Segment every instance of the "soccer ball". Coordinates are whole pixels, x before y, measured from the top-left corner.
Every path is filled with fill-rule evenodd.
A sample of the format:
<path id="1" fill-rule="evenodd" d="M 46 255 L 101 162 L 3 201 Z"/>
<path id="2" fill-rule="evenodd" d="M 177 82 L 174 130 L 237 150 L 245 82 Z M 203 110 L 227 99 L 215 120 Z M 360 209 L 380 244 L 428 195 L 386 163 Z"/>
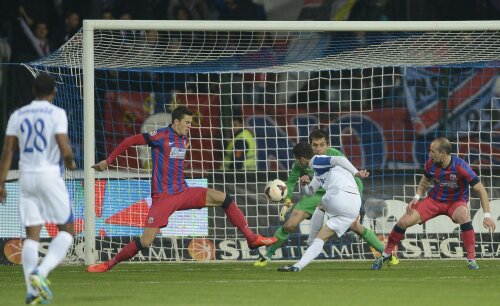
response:
<path id="1" fill-rule="evenodd" d="M 286 184 L 282 181 L 278 179 L 274 179 L 276 180 L 270 181 L 266 184 L 264 193 L 269 200 L 273 202 L 281 202 L 287 195 L 287 188 Z"/>

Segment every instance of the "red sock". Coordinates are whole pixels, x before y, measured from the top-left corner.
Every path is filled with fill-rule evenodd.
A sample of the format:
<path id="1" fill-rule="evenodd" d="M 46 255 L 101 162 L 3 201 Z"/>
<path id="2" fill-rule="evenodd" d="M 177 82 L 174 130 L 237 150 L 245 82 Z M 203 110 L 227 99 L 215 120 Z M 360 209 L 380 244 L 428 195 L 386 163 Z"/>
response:
<path id="1" fill-rule="evenodd" d="M 135 240 L 131 240 L 123 249 L 121 249 L 117 255 L 116 255 L 111 259 L 105 262 L 105 266 L 106 265 L 111 268 L 112 267 L 117 264 L 121 262 L 129 259 L 135 256 L 139 251 L 137 244 Z"/>
<path id="2" fill-rule="evenodd" d="M 396 223 L 388 238 L 386 246 L 384 250 L 384 253 L 389 254 L 391 254 L 394 248 L 398 245 L 399 241 L 403 240 L 404 238 L 405 233 L 405 229 L 400 228 Z"/>
<path id="3" fill-rule="evenodd" d="M 473 229 L 469 229 L 471 230 L 462 231 L 461 233 L 461 237 L 463 241 L 465 249 L 466 249 L 467 259 L 475 259 L 475 233 Z"/>
<path id="4" fill-rule="evenodd" d="M 233 200 L 230 205 L 226 208 L 224 210 L 227 217 L 233 225 L 239 229 L 243 234 L 246 238 L 248 242 L 252 242 L 256 239 L 257 235 L 250 229 L 244 216 L 242 212 L 235 203 Z"/>

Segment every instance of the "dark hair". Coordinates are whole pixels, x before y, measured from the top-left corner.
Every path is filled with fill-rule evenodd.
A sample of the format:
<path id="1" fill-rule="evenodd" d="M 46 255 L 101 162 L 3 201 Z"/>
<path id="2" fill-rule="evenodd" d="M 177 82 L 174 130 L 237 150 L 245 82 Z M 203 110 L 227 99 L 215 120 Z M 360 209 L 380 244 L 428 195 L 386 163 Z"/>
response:
<path id="1" fill-rule="evenodd" d="M 329 144 L 329 137 L 328 133 L 323 130 L 317 129 L 316 129 L 312 131 L 309 136 L 309 140 L 310 144 L 313 140 L 314 139 L 320 139 L 324 138 L 325 139 L 327 144 Z"/>
<path id="2" fill-rule="evenodd" d="M 185 106 L 182 105 L 177 107 L 173 110 L 172 114 L 172 121 L 173 123 L 176 119 L 178 120 L 182 120 L 185 115 L 192 116 L 192 114 L 193 114 L 191 110 Z"/>
<path id="3" fill-rule="evenodd" d="M 438 148 L 437 148 L 439 152 L 443 152 L 447 154 L 450 154 L 451 152 L 451 144 L 448 139 L 444 137 L 441 137 L 434 140 L 438 145 Z"/>
<path id="4" fill-rule="evenodd" d="M 34 80 L 32 89 L 34 94 L 36 98 L 44 97 L 48 96 L 54 92 L 55 88 L 55 82 L 53 78 L 48 74 L 44 72 L 41 72 Z"/>
<path id="5" fill-rule="evenodd" d="M 310 144 L 306 142 L 299 142 L 294 146 L 293 151 L 295 158 L 299 158 L 303 157 L 307 159 L 311 159 L 314 155 L 313 150 Z"/>

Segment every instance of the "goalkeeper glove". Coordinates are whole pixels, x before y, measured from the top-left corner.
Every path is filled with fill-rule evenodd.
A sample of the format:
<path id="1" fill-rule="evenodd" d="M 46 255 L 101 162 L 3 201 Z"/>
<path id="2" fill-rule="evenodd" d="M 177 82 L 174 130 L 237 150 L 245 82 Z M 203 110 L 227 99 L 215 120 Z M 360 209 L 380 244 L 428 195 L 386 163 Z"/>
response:
<path id="1" fill-rule="evenodd" d="M 286 198 L 283 204 L 283 206 L 280 211 L 279 217 L 281 222 L 285 221 L 285 217 L 287 213 L 293 206 L 293 204 L 290 198 Z"/>

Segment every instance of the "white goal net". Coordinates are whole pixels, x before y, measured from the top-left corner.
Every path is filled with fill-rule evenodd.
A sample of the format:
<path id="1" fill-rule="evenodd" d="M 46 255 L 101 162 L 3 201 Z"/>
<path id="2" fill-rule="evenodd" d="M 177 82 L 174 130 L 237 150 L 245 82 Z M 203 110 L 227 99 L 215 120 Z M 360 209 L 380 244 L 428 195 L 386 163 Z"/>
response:
<path id="1" fill-rule="evenodd" d="M 275 177 L 286 181 L 293 162 L 292 146 L 305 139 L 314 128 L 329 132 L 331 146 L 341 150 L 357 167 L 368 169 L 372 174 L 364 183 L 364 226 L 373 229 L 382 241 L 403 213 L 418 184 L 431 140 L 440 136 L 448 137 L 455 146 L 455 152 L 468 161 L 481 178 L 492 201 L 492 218 L 497 221 L 500 213 L 499 173 L 500 155 L 500 22 L 255 22 L 85 21 L 84 29 L 53 55 L 27 65 L 32 72 L 46 71 L 55 76 L 59 87 L 55 104 L 65 108 L 69 115 L 70 135 L 82 173 L 67 179 L 75 214 L 77 237 L 69 261 L 90 263 L 107 260 L 141 232 L 150 202 L 150 165 L 148 148 L 129 149 L 107 172 L 95 173 L 89 166 L 106 157 L 125 137 L 165 126 L 170 122 L 170 111 L 178 105 L 186 105 L 194 111 L 194 123 L 190 134 L 191 144 L 185 166 L 189 184 L 217 189 L 232 195 L 254 231 L 271 237 L 280 224 L 278 204 L 268 202 L 263 194 L 263 186 Z M 228 260 L 256 260 L 259 250 L 249 250 L 244 237 L 229 223 L 221 209 L 206 208 L 176 214 L 151 247 L 132 259 L 138 261 Z M 462 258 L 464 254 L 459 235 L 459 226 L 440 216 L 424 225 L 411 228 L 397 250 L 400 258 Z M 244 126 L 254 134 L 256 169 L 238 170 L 223 167 L 225 145 L 232 139 L 231 122 L 232 117 L 242 117 Z M 327 242 L 321 258 L 373 259 L 376 254 L 358 236 L 348 233 L 344 238 Z M 476 237 L 477 257 L 500 257 L 498 225 L 496 234 L 487 234 L 482 226 L 482 216 L 477 195 L 472 192 L 470 206 Z M 275 259 L 298 259 L 305 248 L 309 228 L 307 219 L 275 255 Z M 300 198 L 296 191 L 294 203 Z"/>

